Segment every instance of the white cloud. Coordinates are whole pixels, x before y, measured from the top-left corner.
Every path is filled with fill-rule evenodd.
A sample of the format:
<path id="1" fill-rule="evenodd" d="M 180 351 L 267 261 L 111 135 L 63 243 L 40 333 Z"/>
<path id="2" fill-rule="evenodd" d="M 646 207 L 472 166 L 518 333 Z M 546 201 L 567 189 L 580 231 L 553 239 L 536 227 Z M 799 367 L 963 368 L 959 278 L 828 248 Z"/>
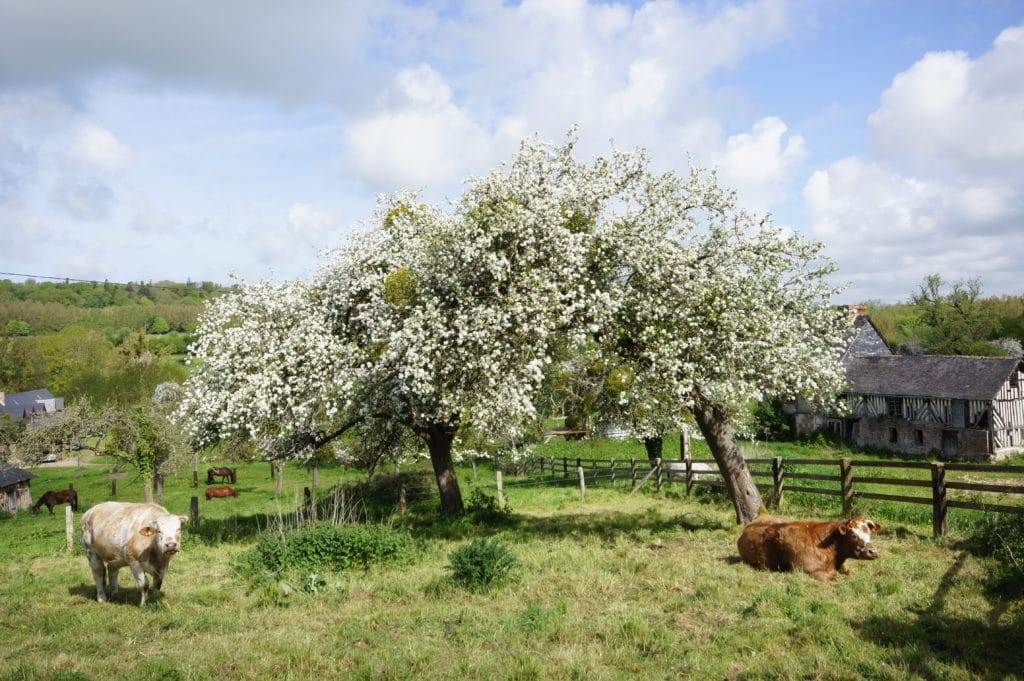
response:
<path id="1" fill-rule="evenodd" d="M 1014 27 L 1002 31 L 989 52 L 973 60 L 964 52 L 929 52 L 910 68 L 895 77 L 890 87 L 882 94 L 880 108 L 868 119 L 877 156 L 914 172 L 933 174 L 938 172 L 995 175 L 1009 173 L 1024 179 L 1024 27 Z"/>
<path id="2" fill-rule="evenodd" d="M 484 130 L 466 112 L 451 101 L 451 89 L 441 76 L 428 65 L 422 64 L 416 68 L 403 70 L 396 76 L 395 89 L 388 95 L 393 105 L 379 113 L 353 122 L 346 130 L 345 141 L 347 146 L 346 161 L 349 168 L 373 188 L 387 192 L 403 189 L 430 188 L 436 190 L 455 183 L 489 156 L 491 142 Z"/>
<path id="3" fill-rule="evenodd" d="M 128 168 L 133 162 L 133 153 L 130 147 L 120 142 L 110 131 L 95 125 L 85 125 L 79 129 L 68 153 L 71 159 L 88 171 L 106 173 L 114 173 Z"/>
<path id="4" fill-rule="evenodd" d="M 730 136 L 721 152 L 712 157 L 719 168 L 721 178 L 726 185 L 737 189 L 743 205 L 755 213 L 763 213 L 784 202 L 787 187 L 808 154 L 804 138 L 797 134 L 791 134 L 787 137 L 788 127 L 780 118 L 768 117 L 756 122 L 751 132 Z"/>
<path id="5" fill-rule="evenodd" d="M 929 180 L 899 174 L 887 166 L 850 156 L 814 173 L 804 187 L 805 206 L 813 237 L 826 242 L 829 254 L 839 262 L 841 278 L 855 282 L 852 295 L 873 296 L 879 291 L 889 291 L 890 296 L 907 296 L 927 274 L 938 272 L 950 280 L 981 275 L 986 286 L 998 290 L 1012 290 L 1019 279 L 1019 264 L 1007 246 L 1018 232 L 1023 209 L 1020 200 L 1002 187 L 961 181 Z"/>
<path id="6" fill-rule="evenodd" d="M 177 230 L 181 224 L 179 219 L 167 212 L 155 206 L 146 199 L 138 199 L 134 205 L 134 216 L 132 220 L 132 228 L 140 232 L 163 233 L 171 233 Z"/>
<path id="7" fill-rule="evenodd" d="M 330 234 L 337 224 L 337 220 L 329 212 L 311 204 L 296 202 L 289 207 L 283 227 L 259 225 L 248 230 L 247 237 L 257 259 L 261 263 L 271 265 L 285 265 L 292 261 L 301 260 L 310 263 L 314 262 L 318 252 L 325 248 Z"/>

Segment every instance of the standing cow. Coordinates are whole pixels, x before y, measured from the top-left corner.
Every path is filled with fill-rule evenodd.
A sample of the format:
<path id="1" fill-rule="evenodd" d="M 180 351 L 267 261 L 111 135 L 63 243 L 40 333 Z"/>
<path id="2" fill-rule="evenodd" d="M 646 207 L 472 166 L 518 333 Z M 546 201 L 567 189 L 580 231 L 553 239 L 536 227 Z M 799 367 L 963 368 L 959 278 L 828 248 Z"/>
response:
<path id="1" fill-rule="evenodd" d="M 850 569 L 844 564 L 847 559 L 873 560 L 878 557 L 878 549 L 872 545 L 872 535 L 882 527 L 871 519 L 855 518 L 845 521 L 818 522 L 814 521 L 791 521 L 780 517 L 761 515 L 745 527 L 738 541 L 738 548 L 742 560 L 753 567 L 779 571 L 801 570 L 820 580 L 831 580 L 837 571 L 845 574 Z"/>
<path id="2" fill-rule="evenodd" d="M 181 549 L 181 526 L 189 517 L 170 514 L 163 506 L 151 503 L 104 502 L 89 509 L 82 517 L 83 545 L 95 578 L 98 602 L 105 602 L 107 598 L 105 583 L 108 577 L 111 596 L 118 591 L 118 574 L 121 567 L 129 566 L 141 590 L 140 606 L 145 605 L 149 588 L 145 572 L 153 575 L 153 588 L 160 589 L 172 556 Z"/>

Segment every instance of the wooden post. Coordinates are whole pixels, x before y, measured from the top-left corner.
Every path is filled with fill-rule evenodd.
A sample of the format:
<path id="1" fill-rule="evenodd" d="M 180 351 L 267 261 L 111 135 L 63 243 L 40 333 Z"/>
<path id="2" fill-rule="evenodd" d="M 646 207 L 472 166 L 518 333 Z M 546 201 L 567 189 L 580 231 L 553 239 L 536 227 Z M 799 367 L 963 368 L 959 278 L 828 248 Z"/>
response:
<path id="1" fill-rule="evenodd" d="M 611 483 L 613 487 L 616 479 L 616 471 L 615 460 L 613 457 L 610 461 L 610 477 Z"/>
<path id="2" fill-rule="evenodd" d="M 284 463 L 280 461 L 276 461 L 276 494 L 280 495 L 283 490 L 283 477 Z"/>
<path id="3" fill-rule="evenodd" d="M 685 478 L 686 494 L 690 495 L 694 484 L 693 465 L 691 456 L 689 452 L 687 452 L 684 457 L 685 471 Z"/>
<path id="4" fill-rule="evenodd" d="M 563 457 L 562 464 L 563 462 L 563 478 L 567 478 L 568 476 L 568 461 L 567 457 Z"/>
<path id="5" fill-rule="evenodd" d="M 584 472 L 582 466 L 577 466 L 577 470 L 579 482 L 581 498 L 581 501 L 585 502 L 586 492 L 586 488 Z"/>
<path id="6" fill-rule="evenodd" d="M 199 484 L 198 479 L 198 472 L 195 468 L 193 471 L 193 475 L 192 486 L 193 488 L 197 488 Z"/>
<path id="7" fill-rule="evenodd" d="M 598 474 L 598 466 L 597 459 L 592 459 L 592 481 L 596 482 Z"/>
<path id="8" fill-rule="evenodd" d="M 680 458 L 685 459 L 691 455 L 691 451 L 690 432 L 688 428 L 684 428 L 680 434 Z"/>
<path id="9" fill-rule="evenodd" d="M 470 457 L 470 461 L 472 469 L 473 479 L 476 480 L 477 478 L 477 465 L 474 457 Z"/>
<path id="10" fill-rule="evenodd" d="M 944 464 L 940 462 L 933 462 L 931 466 L 933 506 L 933 535 L 937 537 L 945 535 L 947 531 L 947 504 L 945 480 L 945 471 Z"/>
<path id="11" fill-rule="evenodd" d="M 71 553 L 74 549 L 74 512 L 70 505 L 65 508 L 66 514 L 66 542 L 67 552 Z"/>
<path id="12" fill-rule="evenodd" d="M 237 484 L 237 466 L 234 468 L 229 469 L 230 471 L 230 477 L 232 484 Z"/>
<path id="13" fill-rule="evenodd" d="M 843 511 L 844 515 L 848 515 L 852 513 L 854 497 L 853 486 L 853 479 L 852 462 L 850 458 L 844 458 L 840 460 Z"/>
<path id="14" fill-rule="evenodd" d="M 398 503 L 401 516 L 406 518 L 407 512 L 407 497 L 406 480 L 404 476 L 399 476 Z"/>
<path id="15" fill-rule="evenodd" d="M 200 527 L 199 498 L 196 496 L 192 496 L 190 502 L 191 528 L 193 532 L 198 532 Z"/>
<path id="16" fill-rule="evenodd" d="M 312 509 L 313 505 L 312 495 L 311 491 L 309 487 L 303 487 L 304 509 L 307 517 L 312 518 L 313 513 Z"/>
<path id="17" fill-rule="evenodd" d="M 636 469 L 636 462 L 635 458 L 630 458 L 631 483 L 631 487 L 634 488 L 636 487 L 637 472 Z"/>
<path id="18" fill-rule="evenodd" d="M 782 503 L 784 486 L 784 476 L 783 461 L 782 457 L 774 457 L 772 461 L 772 471 L 773 483 L 772 496 L 771 500 L 773 509 L 779 509 Z"/>
<path id="19" fill-rule="evenodd" d="M 111 480 L 111 498 L 116 498 L 117 489 L 117 479 L 112 477 Z"/>
<path id="20" fill-rule="evenodd" d="M 655 465 L 657 470 L 656 485 L 656 489 L 660 492 L 662 487 L 663 479 L 662 459 L 660 457 L 655 459 Z"/>
<path id="21" fill-rule="evenodd" d="M 503 488 L 503 478 L 501 470 L 496 470 L 497 498 L 499 509 L 504 510 L 506 503 Z"/>
<path id="22" fill-rule="evenodd" d="M 539 464 L 541 477 L 545 476 L 544 475 L 544 459 L 543 457 L 539 457 Z"/>
<path id="23" fill-rule="evenodd" d="M 274 479 L 277 473 L 277 471 L 275 465 L 275 461 L 272 460 L 269 462 L 270 466 L 270 479 Z"/>

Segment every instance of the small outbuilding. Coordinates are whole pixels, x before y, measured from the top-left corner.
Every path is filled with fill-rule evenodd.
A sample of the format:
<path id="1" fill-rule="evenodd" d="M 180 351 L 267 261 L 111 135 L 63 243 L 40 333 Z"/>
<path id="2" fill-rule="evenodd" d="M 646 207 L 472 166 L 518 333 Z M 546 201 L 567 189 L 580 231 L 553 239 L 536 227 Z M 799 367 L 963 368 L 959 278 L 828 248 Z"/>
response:
<path id="1" fill-rule="evenodd" d="M 12 513 L 30 508 L 32 502 L 30 480 L 36 475 L 0 461 L 0 511 Z"/>

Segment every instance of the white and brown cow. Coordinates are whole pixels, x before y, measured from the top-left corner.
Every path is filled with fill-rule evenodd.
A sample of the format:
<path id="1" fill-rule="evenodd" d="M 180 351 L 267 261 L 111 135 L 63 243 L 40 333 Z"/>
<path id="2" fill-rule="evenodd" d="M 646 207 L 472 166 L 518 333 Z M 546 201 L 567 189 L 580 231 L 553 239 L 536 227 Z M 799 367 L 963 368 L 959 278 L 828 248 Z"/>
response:
<path id="1" fill-rule="evenodd" d="M 745 527 L 738 541 L 738 548 L 742 560 L 753 567 L 779 571 L 803 571 L 820 580 L 831 580 L 837 571 L 846 574 L 850 569 L 844 564 L 848 558 L 871 560 L 878 558 L 878 549 L 872 545 L 872 535 L 882 528 L 877 522 L 862 518 L 855 518 L 844 521 L 819 522 L 813 521 L 793 521 L 774 516 L 761 515 Z"/>
<path id="2" fill-rule="evenodd" d="M 127 565 L 131 570 L 141 590 L 140 606 L 145 604 L 148 591 L 146 573 L 153 574 L 153 588 L 160 589 L 172 556 L 181 549 L 181 526 L 189 518 L 171 514 L 161 506 L 151 503 L 104 502 L 89 509 L 82 517 L 83 545 L 95 578 L 98 602 L 107 601 L 106 583 L 108 577 L 111 596 L 118 591 L 118 572 Z"/>

